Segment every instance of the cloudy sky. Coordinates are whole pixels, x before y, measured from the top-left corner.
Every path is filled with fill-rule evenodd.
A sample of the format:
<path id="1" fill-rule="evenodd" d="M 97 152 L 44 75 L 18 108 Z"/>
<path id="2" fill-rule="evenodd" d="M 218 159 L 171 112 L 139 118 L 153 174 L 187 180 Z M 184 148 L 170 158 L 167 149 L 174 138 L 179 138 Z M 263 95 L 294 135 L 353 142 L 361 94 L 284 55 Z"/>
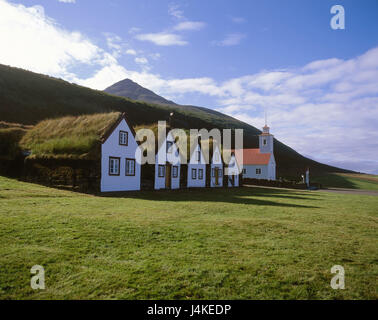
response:
<path id="1" fill-rule="evenodd" d="M 101 90 L 122 79 L 129 78 L 165 97 L 178 103 L 205 106 L 225 113 L 258 127 L 264 124 L 264 110 L 268 112 L 268 121 L 276 137 L 302 154 L 322 162 L 359 171 L 378 174 L 378 0 L 355 1 L 309 0 L 207 0 L 158 1 L 154 0 L 36 0 L 12 1 L 0 0 L 0 63 L 54 76 L 89 87 Z M 333 30 L 329 24 L 333 15 L 329 12 L 334 4 L 343 4 L 345 11 L 345 30 Z"/>

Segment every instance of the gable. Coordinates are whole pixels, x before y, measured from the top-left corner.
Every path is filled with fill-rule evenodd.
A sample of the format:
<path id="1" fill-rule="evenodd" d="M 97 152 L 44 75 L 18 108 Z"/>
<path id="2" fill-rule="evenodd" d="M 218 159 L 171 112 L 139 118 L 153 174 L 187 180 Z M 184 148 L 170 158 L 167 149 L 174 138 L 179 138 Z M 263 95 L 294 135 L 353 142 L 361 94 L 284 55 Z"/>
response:
<path id="1" fill-rule="evenodd" d="M 196 164 L 200 163 L 201 164 L 205 164 L 206 162 L 201 148 L 199 144 L 197 142 L 197 144 L 194 149 L 194 150 L 191 155 L 189 164 Z M 200 151 L 200 162 L 198 162 L 198 158 L 197 157 L 198 151 Z"/>
<path id="2" fill-rule="evenodd" d="M 128 121 L 125 114 L 123 113 L 118 119 L 103 135 L 101 140 L 103 144 L 104 144 L 112 135 L 114 139 L 114 132 L 118 130 L 122 130 L 127 131 L 129 135 L 129 140 L 131 137 L 136 144 L 135 135 L 136 135 L 135 131 Z"/>
<path id="3" fill-rule="evenodd" d="M 218 146 L 216 146 L 212 156 L 211 163 L 214 164 L 223 164 L 222 159 L 222 157 Z"/>
<path id="4" fill-rule="evenodd" d="M 113 148 L 118 147 L 125 147 L 129 149 L 135 149 L 139 146 L 135 138 L 134 132 L 135 134 L 135 132 L 132 127 L 128 124 L 126 118 L 122 118 L 118 120 L 106 134 L 106 137 L 102 139 L 104 140 L 102 142 L 103 146 L 108 146 Z M 120 144 L 120 133 L 121 131 L 127 133 L 127 144 L 128 145 L 124 146 Z"/>
<path id="5" fill-rule="evenodd" d="M 157 151 L 155 159 L 157 163 L 162 164 L 163 164 L 167 161 L 174 164 L 178 164 L 181 162 L 180 155 L 178 151 L 178 148 L 172 135 L 170 131 L 161 145 L 158 151 Z M 171 149 L 171 152 L 167 152 L 167 143 L 170 142 L 172 143 Z"/>

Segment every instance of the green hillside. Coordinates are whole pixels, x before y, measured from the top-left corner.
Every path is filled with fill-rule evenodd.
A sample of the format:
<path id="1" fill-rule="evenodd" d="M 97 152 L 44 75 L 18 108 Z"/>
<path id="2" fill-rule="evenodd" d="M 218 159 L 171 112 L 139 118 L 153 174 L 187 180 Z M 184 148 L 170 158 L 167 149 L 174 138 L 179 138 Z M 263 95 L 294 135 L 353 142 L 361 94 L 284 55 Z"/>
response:
<path id="1" fill-rule="evenodd" d="M 0 65 L 0 121 L 4 121 L 25 124 L 35 124 L 44 119 L 53 118 L 69 115 L 77 115 L 99 113 L 115 111 L 126 112 L 128 118 L 135 126 L 155 123 L 159 120 L 168 120 L 170 112 L 174 112 L 172 126 L 186 128 L 205 128 L 209 129 L 216 128 L 237 128 L 244 129 L 244 147 L 257 147 L 259 130 L 252 126 L 218 112 L 204 108 L 190 106 L 160 105 L 135 101 L 80 86 L 58 79 L 12 67 Z M 313 175 L 320 175 L 326 172 L 347 172 L 347 171 L 318 163 L 302 156 L 289 147 L 275 140 L 275 155 L 277 164 L 278 176 L 288 176 L 298 178 L 306 166 L 310 167 Z"/>

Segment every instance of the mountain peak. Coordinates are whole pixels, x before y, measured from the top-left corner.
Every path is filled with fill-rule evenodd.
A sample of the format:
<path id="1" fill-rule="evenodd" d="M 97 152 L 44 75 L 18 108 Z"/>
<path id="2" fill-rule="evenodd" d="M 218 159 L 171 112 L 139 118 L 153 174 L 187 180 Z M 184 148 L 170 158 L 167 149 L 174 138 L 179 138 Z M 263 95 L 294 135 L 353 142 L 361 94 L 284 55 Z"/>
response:
<path id="1" fill-rule="evenodd" d="M 120 81 L 105 89 L 104 91 L 111 94 L 128 98 L 135 100 L 152 103 L 158 104 L 169 105 L 176 105 L 175 103 L 160 96 L 156 94 L 152 91 L 141 86 L 137 83 L 127 78 Z"/>

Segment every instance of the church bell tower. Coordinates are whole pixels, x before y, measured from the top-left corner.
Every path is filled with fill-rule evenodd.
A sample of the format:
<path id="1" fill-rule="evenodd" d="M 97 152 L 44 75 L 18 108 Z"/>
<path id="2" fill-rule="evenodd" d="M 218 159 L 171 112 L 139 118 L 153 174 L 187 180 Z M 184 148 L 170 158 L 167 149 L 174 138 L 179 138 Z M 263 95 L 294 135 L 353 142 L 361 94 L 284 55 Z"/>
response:
<path id="1" fill-rule="evenodd" d="M 273 135 L 270 134 L 270 129 L 266 124 L 264 125 L 262 134 L 259 135 L 259 145 L 260 153 L 272 153 L 273 155 L 273 144 L 274 142 Z"/>

